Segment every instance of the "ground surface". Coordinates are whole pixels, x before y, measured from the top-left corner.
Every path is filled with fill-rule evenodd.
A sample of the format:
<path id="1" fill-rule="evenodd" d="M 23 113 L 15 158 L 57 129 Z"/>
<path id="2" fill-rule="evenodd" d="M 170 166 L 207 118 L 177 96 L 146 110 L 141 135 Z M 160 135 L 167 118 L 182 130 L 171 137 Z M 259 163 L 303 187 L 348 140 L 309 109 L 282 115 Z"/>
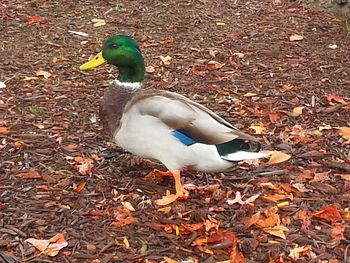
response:
<path id="1" fill-rule="evenodd" d="M 246 262 L 350 262 L 349 188 L 349 144 L 344 133 L 339 134 L 339 127 L 349 127 L 350 73 L 350 37 L 345 35 L 343 18 L 302 6 L 296 1 L 119 1 L 115 10 L 115 1 L 20 1 L 4 0 L 0 5 L 1 58 L 0 81 L 7 85 L 0 92 L 0 262 L 197 262 L 242 262 L 243 256 Z M 233 171 L 216 174 L 184 173 L 183 178 L 188 186 L 196 186 L 189 198 L 162 209 L 153 203 L 168 190 L 173 191 L 173 180 L 163 179 L 158 182 L 143 177 L 157 167 L 153 164 L 130 165 L 131 156 L 119 150 L 103 136 L 97 115 L 99 102 L 104 88 L 116 74 L 116 70 L 106 66 L 86 73 L 77 68 L 99 50 L 104 39 L 114 33 L 133 35 L 140 43 L 148 66 L 147 85 L 182 93 L 211 108 L 246 132 L 256 133 L 250 126 L 260 126 L 264 149 L 282 151 L 293 156 L 287 161 L 272 166 L 263 161 L 258 165 L 241 163 Z M 61 232 L 68 243 L 54 258 L 40 253 L 26 239 L 49 239 Z M 92 18 L 106 19 L 106 26 L 93 27 Z M 226 203 L 240 192 L 244 201 Z M 67 30 L 87 32 L 89 37 L 76 36 Z M 170 65 L 165 65 L 158 56 L 171 56 Z M 294 107 L 304 107 L 301 114 L 293 111 Z M 290 42 L 293 34 L 304 39 Z"/>

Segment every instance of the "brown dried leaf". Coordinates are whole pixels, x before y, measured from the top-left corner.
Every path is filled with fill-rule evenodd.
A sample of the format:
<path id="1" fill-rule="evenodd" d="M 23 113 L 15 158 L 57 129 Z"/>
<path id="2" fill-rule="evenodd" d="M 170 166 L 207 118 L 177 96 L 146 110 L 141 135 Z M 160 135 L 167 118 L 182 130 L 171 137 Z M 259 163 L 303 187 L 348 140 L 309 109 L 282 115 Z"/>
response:
<path id="1" fill-rule="evenodd" d="M 288 256 L 295 260 L 296 260 L 300 259 L 301 255 L 306 252 L 311 251 L 311 246 L 303 246 L 299 247 L 297 244 L 293 249 L 290 249 L 290 252 Z"/>
<path id="2" fill-rule="evenodd" d="M 340 240 L 346 240 L 345 236 L 344 235 L 345 227 L 346 227 L 344 223 L 336 223 L 333 225 L 333 229 L 332 227 L 330 235 L 333 239 Z"/>
<path id="3" fill-rule="evenodd" d="M 51 75 L 52 77 L 52 74 L 46 71 L 42 70 L 38 70 L 36 73 L 37 76 L 42 76 L 46 79 L 48 79 Z"/>
<path id="4" fill-rule="evenodd" d="M 24 179 L 41 179 L 42 177 L 36 170 L 30 169 L 32 170 L 28 170 L 28 171 L 16 174 L 17 177 Z"/>
<path id="5" fill-rule="evenodd" d="M 299 107 L 295 107 L 292 112 L 292 116 L 297 117 L 301 115 L 303 111 L 303 109 L 306 107 L 302 107 L 303 106 Z"/>
<path id="6" fill-rule="evenodd" d="M 267 163 L 268 164 L 275 164 L 284 162 L 290 159 L 291 157 L 291 155 L 278 151 L 273 151 L 269 160 Z"/>
<path id="7" fill-rule="evenodd" d="M 48 240 L 42 240 L 31 238 L 25 240 L 29 243 L 30 243 L 41 252 L 41 253 L 52 257 L 57 255 L 61 249 L 67 246 L 68 242 L 65 241 L 64 236 L 61 232 L 55 235 L 55 236 Z"/>

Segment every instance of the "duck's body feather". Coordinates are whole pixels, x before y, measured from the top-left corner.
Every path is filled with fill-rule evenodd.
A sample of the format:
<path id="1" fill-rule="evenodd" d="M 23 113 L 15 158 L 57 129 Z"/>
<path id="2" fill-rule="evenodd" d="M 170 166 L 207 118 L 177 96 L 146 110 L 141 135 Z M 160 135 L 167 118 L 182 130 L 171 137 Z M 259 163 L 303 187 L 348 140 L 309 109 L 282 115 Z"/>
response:
<path id="1" fill-rule="evenodd" d="M 264 153 L 258 153 L 248 148 L 242 149 L 241 145 L 232 142 L 239 142 L 246 147 L 246 140 L 256 142 L 255 138 L 238 130 L 229 123 L 205 107 L 181 95 L 172 92 L 147 89 L 141 89 L 137 91 L 128 90 L 114 83 L 106 90 L 102 104 L 101 115 L 104 125 L 109 130 L 117 145 L 134 154 L 142 157 L 159 160 L 171 171 L 185 168 L 211 172 L 225 170 L 233 166 L 233 161 L 266 157 Z"/>

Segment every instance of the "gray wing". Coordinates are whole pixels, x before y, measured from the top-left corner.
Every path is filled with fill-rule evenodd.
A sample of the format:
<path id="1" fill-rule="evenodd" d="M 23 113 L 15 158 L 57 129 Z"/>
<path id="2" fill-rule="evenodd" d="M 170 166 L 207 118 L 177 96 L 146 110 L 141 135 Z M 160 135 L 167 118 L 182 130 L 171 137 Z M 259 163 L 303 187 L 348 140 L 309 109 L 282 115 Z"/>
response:
<path id="1" fill-rule="evenodd" d="M 141 93 L 132 100 L 127 109 L 136 109 L 140 114 L 153 116 L 174 130 L 179 130 L 196 141 L 205 144 L 221 144 L 238 138 L 251 141 L 257 141 L 257 139 L 240 131 L 225 120 L 207 108 L 181 95 L 175 93 L 163 91 L 159 91 L 152 93 Z"/>

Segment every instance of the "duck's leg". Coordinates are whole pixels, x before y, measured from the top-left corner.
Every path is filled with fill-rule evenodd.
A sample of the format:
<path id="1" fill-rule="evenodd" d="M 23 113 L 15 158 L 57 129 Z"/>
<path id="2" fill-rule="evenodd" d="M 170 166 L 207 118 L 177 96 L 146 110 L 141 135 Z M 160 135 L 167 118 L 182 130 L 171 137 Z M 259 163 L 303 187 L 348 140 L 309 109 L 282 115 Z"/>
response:
<path id="1" fill-rule="evenodd" d="M 158 170 L 154 170 L 154 172 L 156 172 L 163 176 L 173 176 L 175 181 L 175 185 L 176 193 L 174 194 L 170 194 L 162 197 L 162 199 L 160 199 L 156 200 L 156 204 L 159 205 L 167 205 L 173 202 L 178 199 L 185 198 L 188 196 L 188 191 L 184 189 L 184 188 L 181 182 L 180 174 L 180 170 L 171 171 L 163 172 Z"/>

